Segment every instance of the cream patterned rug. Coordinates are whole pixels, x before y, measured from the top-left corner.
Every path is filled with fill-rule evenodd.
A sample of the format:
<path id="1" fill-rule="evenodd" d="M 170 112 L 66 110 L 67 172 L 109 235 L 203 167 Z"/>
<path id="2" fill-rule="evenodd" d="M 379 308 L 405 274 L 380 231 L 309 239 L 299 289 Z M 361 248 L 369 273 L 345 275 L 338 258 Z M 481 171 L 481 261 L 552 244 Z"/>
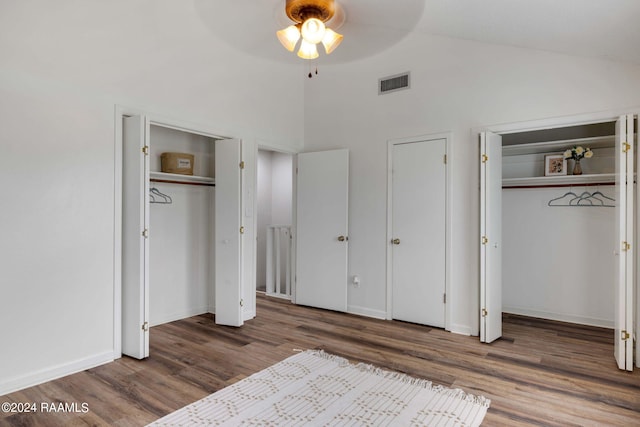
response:
<path id="1" fill-rule="evenodd" d="M 430 381 L 412 378 L 400 373 L 387 371 L 365 364 L 352 365 L 345 359 L 319 351 L 304 351 L 170 414 L 149 425 L 151 426 L 344 426 L 480 426 L 491 401 L 481 396 L 473 396 L 461 390 L 432 385 Z"/>

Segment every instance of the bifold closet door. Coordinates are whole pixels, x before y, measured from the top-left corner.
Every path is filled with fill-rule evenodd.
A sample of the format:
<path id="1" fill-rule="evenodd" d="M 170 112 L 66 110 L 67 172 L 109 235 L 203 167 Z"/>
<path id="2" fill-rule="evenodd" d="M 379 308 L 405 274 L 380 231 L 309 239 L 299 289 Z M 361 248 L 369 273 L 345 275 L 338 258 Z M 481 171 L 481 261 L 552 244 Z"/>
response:
<path id="1" fill-rule="evenodd" d="M 145 116 L 124 117 L 123 128 L 123 196 L 122 274 L 122 353 L 138 359 L 149 357 L 149 244 L 148 240 L 149 226 L 149 140 L 150 124 Z"/>
<path id="2" fill-rule="evenodd" d="M 242 259 L 242 239 L 244 231 L 242 224 L 242 193 L 243 165 L 241 155 L 241 141 L 236 139 L 215 141 L 215 178 L 216 182 L 215 197 L 215 323 L 230 326 L 241 326 L 243 322 L 243 313 L 242 286 L 243 282 Z"/>
<path id="3" fill-rule="evenodd" d="M 502 336 L 502 207 L 502 136 L 489 132 L 482 132 L 480 136 L 480 236 L 479 240 L 480 246 L 480 342 L 490 343 Z"/>
<path id="4" fill-rule="evenodd" d="M 634 291 L 634 274 L 635 256 L 633 236 L 634 232 L 634 154 L 635 150 L 634 121 L 634 115 L 623 115 L 616 121 L 616 212 L 617 240 L 616 244 L 617 268 L 615 311 L 615 318 L 614 353 L 619 369 L 633 371 L 633 337 L 634 305 L 633 301 Z"/>

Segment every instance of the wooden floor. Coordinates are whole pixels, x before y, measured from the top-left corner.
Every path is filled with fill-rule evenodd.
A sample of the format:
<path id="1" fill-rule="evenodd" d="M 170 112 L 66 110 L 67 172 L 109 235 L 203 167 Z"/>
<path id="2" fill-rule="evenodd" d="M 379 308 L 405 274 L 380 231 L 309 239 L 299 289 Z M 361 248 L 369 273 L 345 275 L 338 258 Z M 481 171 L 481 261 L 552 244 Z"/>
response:
<path id="1" fill-rule="evenodd" d="M 630 373 L 619 371 L 613 359 L 613 332 L 609 330 L 507 315 L 504 320 L 504 337 L 491 345 L 480 344 L 477 337 L 460 336 L 438 329 L 399 322 L 384 321 L 296 306 L 285 301 L 259 296 L 258 301 L 258 316 L 239 329 L 214 325 L 210 315 L 203 315 L 151 328 L 150 357 L 142 362 L 127 358 L 2 397 L 0 402 L 77 404 L 78 413 L 0 414 L 0 425 L 24 426 L 97 425 L 135 426 L 143 425 L 292 355 L 295 349 L 319 348 L 352 360 L 366 362 L 490 398 L 492 402 L 483 425 L 490 426 L 542 425 L 547 426 L 640 426 L 640 370 Z M 81 411 L 83 402 L 89 407 L 85 414 Z"/>

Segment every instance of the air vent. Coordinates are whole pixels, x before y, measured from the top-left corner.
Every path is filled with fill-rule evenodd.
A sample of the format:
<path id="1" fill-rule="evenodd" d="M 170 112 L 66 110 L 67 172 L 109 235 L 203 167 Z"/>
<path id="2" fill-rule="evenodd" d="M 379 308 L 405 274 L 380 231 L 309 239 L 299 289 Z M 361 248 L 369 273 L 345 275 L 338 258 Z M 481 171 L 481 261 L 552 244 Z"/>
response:
<path id="1" fill-rule="evenodd" d="M 386 77 L 379 79 L 378 94 L 384 94 L 400 90 L 408 89 L 410 86 L 410 72 L 400 74 Z"/>

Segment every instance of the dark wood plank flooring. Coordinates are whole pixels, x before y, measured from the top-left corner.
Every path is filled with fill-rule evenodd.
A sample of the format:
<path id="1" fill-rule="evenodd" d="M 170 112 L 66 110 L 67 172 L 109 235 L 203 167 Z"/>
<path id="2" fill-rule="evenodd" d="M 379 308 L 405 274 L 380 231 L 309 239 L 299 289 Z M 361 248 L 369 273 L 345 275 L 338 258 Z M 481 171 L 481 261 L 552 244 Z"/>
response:
<path id="1" fill-rule="evenodd" d="M 23 426 L 97 425 L 140 426 L 150 422 L 292 355 L 294 350 L 319 348 L 357 362 L 361 361 L 488 397 L 493 401 L 483 425 L 490 426 L 640 426 L 640 370 L 630 373 L 619 371 L 613 358 L 613 334 L 611 330 L 509 315 L 504 316 L 504 337 L 491 345 L 480 344 L 477 337 L 460 336 L 438 329 L 393 321 L 384 321 L 292 305 L 285 301 L 258 296 L 258 316 L 240 329 L 213 325 L 212 315 L 202 315 L 154 327 L 151 331 L 150 358 L 141 362 L 125 357 L 112 363 L 1 397 L 0 402 L 49 402 L 78 403 L 79 412 L 22 414 L 0 413 L 0 425 Z M 82 413 L 81 403 L 87 403 L 89 411 Z"/>

